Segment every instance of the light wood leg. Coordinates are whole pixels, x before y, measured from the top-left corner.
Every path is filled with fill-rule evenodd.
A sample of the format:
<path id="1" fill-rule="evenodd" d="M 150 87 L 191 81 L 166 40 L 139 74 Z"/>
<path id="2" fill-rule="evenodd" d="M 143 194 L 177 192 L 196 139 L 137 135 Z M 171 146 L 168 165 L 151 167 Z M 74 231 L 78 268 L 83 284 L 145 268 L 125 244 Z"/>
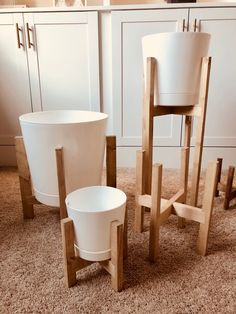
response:
<path id="1" fill-rule="evenodd" d="M 147 58 L 146 84 L 144 94 L 143 106 L 142 119 L 142 148 L 145 152 L 144 157 L 144 165 L 143 170 L 144 174 L 143 175 L 145 194 L 150 194 L 151 190 L 152 167 L 153 143 L 153 126 L 154 104 L 154 86 L 156 66 L 156 62 L 154 58 Z"/>
<path id="2" fill-rule="evenodd" d="M 127 209 L 126 207 L 125 214 L 124 226 L 123 235 L 123 257 L 125 260 L 128 256 L 128 214 Z"/>
<path id="3" fill-rule="evenodd" d="M 106 174 L 107 186 L 110 186 L 116 188 L 117 184 L 117 177 L 116 168 L 117 170 L 116 161 L 116 136 L 107 136 L 106 139 Z"/>
<path id="4" fill-rule="evenodd" d="M 222 164 L 223 160 L 222 158 L 217 158 L 218 164 L 217 172 L 216 181 L 217 182 L 216 187 L 215 196 L 217 197 L 219 196 L 218 183 L 220 183 L 221 179 Z"/>
<path id="5" fill-rule="evenodd" d="M 205 188 L 204 192 L 203 205 L 202 207 L 205 213 L 205 219 L 204 223 L 200 223 L 200 227 L 197 245 L 197 252 L 201 255 L 206 255 L 207 249 L 208 240 L 210 224 L 211 220 L 213 205 L 215 190 L 216 181 L 217 169 L 217 162 L 215 161 L 211 161 L 208 166 L 205 183 Z"/>
<path id="6" fill-rule="evenodd" d="M 225 193 L 224 204 L 224 208 L 226 211 L 229 207 L 230 202 L 231 198 L 231 194 L 233 183 L 235 168 L 236 167 L 230 166 L 229 165 L 227 179 L 225 187 Z"/>
<path id="7" fill-rule="evenodd" d="M 113 289 L 117 291 L 121 291 L 123 287 L 123 224 L 121 224 L 117 222 L 112 222 L 111 231 L 111 262 L 113 266 L 114 271 L 111 273 L 112 287 Z"/>
<path id="8" fill-rule="evenodd" d="M 73 266 L 73 260 L 75 259 L 74 246 L 74 234 L 73 223 L 72 219 L 68 218 L 66 218 L 61 220 L 62 241 L 63 247 L 63 252 L 64 272 L 64 276 L 67 287 L 70 287 L 76 284 L 77 280 L 76 279 L 76 270 Z"/>
<path id="9" fill-rule="evenodd" d="M 192 173 L 192 181 L 191 190 L 190 205 L 197 206 L 198 196 L 199 183 L 201 167 L 202 155 L 204 135 L 207 104 L 208 94 L 209 81 L 211 61 L 211 57 L 203 57 L 202 60 L 201 78 L 200 85 L 199 101 L 199 105 L 202 111 L 200 117 L 198 117 L 198 122 L 196 134 L 196 143 L 194 153 L 194 159 Z"/>
<path id="10" fill-rule="evenodd" d="M 26 219 L 30 218 L 34 218 L 34 210 L 32 202 L 28 201 L 33 198 L 32 197 L 32 189 L 31 185 L 30 174 L 27 158 L 24 144 L 23 137 L 18 136 L 20 137 L 15 137 L 16 158 L 17 162 L 18 170 L 20 185 L 21 198 L 22 202 L 23 213 L 23 217 Z"/>
<path id="11" fill-rule="evenodd" d="M 144 211 L 144 207 L 139 205 L 138 200 L 139 195 L 143 195 L 144 193 L 144 170 L 143 172 L 144 166 L 144 156 L 145 152 L 143 151 L 137 151 L 136 158 L 136 200 L 135 213 L 134 230 L 141 233 L 143 230 Z"/>
<path id="12" fill-rule="evenodd" d="M 160 215 L 161 199 L 161 195 L 162 173 L 162 165 L 158 164 L 157 164 L 153 166 L 152 192 L 151 195 L 152 202 L 151 200 L 151 207 L 150 228 L 149 249 L 149 260 L 152 262 L 156 262 L 157 258 L 158 258 L 160 249 L 159 248 L 159 243 L 160 221 Z"/>
<path id="13" fill-rule="evenodd" d="M 65 202 L 66 194 L 66 188 L 65 177 L 64 166 L 63 153 L 63 149 L 61 146 L 60 148 L 56 148 L 56 158 L 57 168 L 58 186 L 59 193 L 60 211 L 60 219 L 63 219 L 67 217 L 67 211 Z"/>

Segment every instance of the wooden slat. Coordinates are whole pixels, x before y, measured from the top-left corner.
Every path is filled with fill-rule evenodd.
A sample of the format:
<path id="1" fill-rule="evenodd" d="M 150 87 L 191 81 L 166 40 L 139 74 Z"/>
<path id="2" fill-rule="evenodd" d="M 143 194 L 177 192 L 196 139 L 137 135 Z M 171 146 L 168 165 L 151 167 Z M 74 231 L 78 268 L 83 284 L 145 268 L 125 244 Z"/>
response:
<path id="1" fill-rule="evenodd" d="M 76 284 L 76 271 L 72 261 L 75 257 L 74 250 L 74 234 L 73 223 L 72 219 L 68 218 L 66 218 L 61 220 L 61 228 L 62 236 L 63 252 L 64 272 L 64 276 L 67 287 L 70 287 Z"/>
<path id="2" fill-rule="evenodd" d="M 107 136 L 106 139 L 106 174 L 107 186 L 110 186 L 116 188 L 117 184 L 117 174 L 116 155 L 116 136 Z"/>
<path id="3" fill-rule="evenodd" d="M 150 208 L 151 208 L 152 204 L 152 200 L 151 195 L 144 194 L 146 195 L 140 195 L 138 198 L 138 204 L 145 207 Z"/>
<path id="4" fill-rule="evenodd" d="M 220 191 L 218 187 L 220 183 L 221 179 L 222 164 L 223 160 L 222 158 L 217 158 L 218 163 L 217 174 L 216 180 L 217 180 L 215 195 L 216 197 L 219 196 L 219 191 Z"/>
<path id="5" fill-rule="evenodd" d="M 150 225 L 149 246 L 149 260 L 152 262 L 156 262 L 157 258 L 158 258 L 160 249 L 159 246 L 159 240 L 160 222 L 160 218 L 161 196 L 162 174 L 162 165 L 160 164 L 155 164 L 153 167 L 152 189 L 151 196 L 151 210 Z"/>
<path id="6" fill-rule="evenodd" d="M 21 196 L 23 213 L 23 218 L 28 219 L 34 218 L 34 212 L 33 203 L 28 200 L 32 198 L 32 189 L 30 176 L 30 172 L 27 159 L 24 143 L 23 138 L 18 136 L 19 137 L 15 137 L 15 141 L 16 157 L 18 169 Z"/>
<path id="7" fill-rule="evenodd" d="M 136 156 L 136 202 L 135 211 L 134 230 L 137 232 L 142 232 L 143 230 L 144 208 L 139 204 L 139 198 L 144 192 L 144 176 L 143 172 L 144 166 L 144 151 L 137 151 Z"/>
<path id="8" fill-rule="evenodd" d="M 156 60 L 153 58 L 147 58 L 146 84 L 145 88 L 142 113 L 142 148 L 145 152 L 144 157 L 143 177 L 144 183 L 144 189 L 145 194 L 150 194 L 151 190 L 152 167 L 153 133 L 153 125 L 154 103 L 154 87 L 156 68 Z"/>
<path id="9" fill-rule="evenodd" d="M 177 107 L 171 106 L 163 106 L 155 105 L 154 108 L 154 116 L 160 116 L 172 114 L 189 116 L 193 116 L 197 117 L 201 115 L 202 109 L 201 110 L 200 106 L 175 106 Z"/>
<path id="10" fill-rule="evenodd" d="M 113 289 L 117 291 L 121 291 L 123 287 L 123 225 L 116 221 L 113 221 L 111 225 L 111 262 L 114 266 L 114 274 L 112 274 L 112 285 Z"/>
<path id="11" fill-rule="evenodd" d="M 199 181 L 201 168 L 202 154 L 204 136 L 207 105 L 208 95 L 209 80 L 210 74 L 211 61 L 211 57 L 202 57 L 201 79 L 200 84 L 199 101 L 199 105 L 201 109 L 201 114 L 198 118 L 198 121 L 196 135 L 196 142 L 194 152 L 194 159 L 192 173 L 191 195 L 190 196 L 190 205 L 197 206 L 199 183 Z"/>
<path id="12" fill-rule="evenodd" d="M 229 207 L 230 200 L 232 199 L 231 194 L 233 183 L 235 168 L 236 167 L 230 166 L 229 166 L 228 170 L 227 179 L 225 187 L 225 193 L 224 204 L 224 208 L 226 211 Z"/>
<path id="13" fill-rule="evenodd" d="M 212 213 L 213 203 L 214 199 L 216 182 L 217 168 L 217 161 L 212 161 L 210 162 L 209 162 L 206 176 L 205 185 L 204 195 L 202 208 L 203 208 L 205 215 L 205 222 L 200 224 L 199 234 L 197 244 L 197 250 L 200 255 L 206 255 L 208 241 L 209 231 Z"/>
<path id="14" fill-rule="evenodd" d="M 67 217 L 67 211 L 65 202 L 66 194 L 66 189 L 65 176 L 64 167 L 63 152 L 63 148 L 61 147 L 55 149 L 56 153 L 57 172 L 58 182 L 59 197 L 60 207 L 60 218 L 62 219 Z"/>
<path id="15" fill-rule="evenodd" d="M 174 214 L 180 217 L 182 217 L 186 219 L 195 221 L 200 223 L 204 223 L 205 221 L 205 213 L 203 209 L 180 203 L 174 201 L 172 209 L 172 214 Z"/>
<path id="16" fill-rule="evenodd" d="M 160 225 L 164 223 L 168 218 L 171 215 L 172 211 L 172 206 L 174 202 L 181 202 L 183 200 L 184 196 L 184 191 L 185 190 L 181 189 L 170 199 L 165 202 L 163 207 L 161 207 L 160 221 Z"/>

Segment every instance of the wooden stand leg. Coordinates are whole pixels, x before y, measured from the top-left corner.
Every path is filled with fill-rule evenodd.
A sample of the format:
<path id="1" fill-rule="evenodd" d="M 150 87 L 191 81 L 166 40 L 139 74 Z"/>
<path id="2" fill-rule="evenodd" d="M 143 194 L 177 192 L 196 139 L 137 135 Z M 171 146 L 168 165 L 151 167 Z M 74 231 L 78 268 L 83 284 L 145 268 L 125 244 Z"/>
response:
<path id="1" fill-rule="evenodd" d="M 112 288 L 117 291 L 121 291 L 123 287 L 123 225 L 117 222 L 112 222 L 111 231 L 111 262 L 113 266 L 115 271 L 111 272 L 112 284 Z"/>
<path id="2" fill-rule="evenodd" d="M 73 222 L 70 218 L 66 218 L 61 220 L 62 241 L 63 245 L 63 252 L 64 272 L 64 276 L 67 287 L 70 287 L 76 284 L 76 270 L 73 266 L 73 260 L 75 259 L 74 246 L 74 235 Z"/>
<path id="3" fill-rule="evenodd" d="M 59 194 L 60 210 L 60 219 L 63 219 L 67 217 L 67 211 L 65 202 L 66 194 L 66 190 L 65 177 L 64 168 L 63 153 L 63 149 L 61 146 L 60 148 L 56 148 L 56 159 L 57 167 L 58 185 Z"/>
<path id="4" fill-rule="evenodd" d="M 216 185 L 215 196 L 218 197 L 219 195 L 218 183 L 220 183 L 221 179 L 222 164 L 223 160 L 222 158 L 217 158 L 218 164 L 217 172 L 216 181 Z"/>
<path id="5" fill-rule="evenodd" d="M 229 207 L 229 205 L 231 198 L 231 194 L 233 183 L 234 174 L 235 170 L 235 167 L 231 166 L 229 166 L 228 171 L 227 179 L 225 187 L 225 193 L 224 204 L 224 208 L 226 211 Z"/>
<path id="6" fill-rule="evenodd" d="M 23 216 L 25 219 L 30 218 L 34 218 L 34 212 L 33 203 L 29 201 L 32 199 L 32 189 L 31 185 L 30 174 L 27 158 L 24 144 L 23 137 L 15 137 L 16 158 L 17 162 L 19 178 L 22 203 L 23 211 Z"/>
<path id="7" fill-rule="evenodd" d="M 203 57 L 202 60 L 201 78 L 200 85 L 199 101 L 199 105 L 202 111 L 200 117 L 198 117 L 198 124 L 196 134 L 196 143 L 194 153 L 194 158 L 192 174 L 192 183 L 191 190 L 190 205 L 197 206 L 198 196 L 199 183 L 201 167 L 202 155 L 203 144 L 205 127 L 206 112 L 207 106 L 208 91 L 210 71 L 211 61 L 211 57 Z"/>
<path id="8" fill-rule="evenodd" d="M 187 194 L 188 186 L 188 182 L 189 164 L 189 156 L 190 148 L 188 147 L 183 147 L 181 151 L 181 186 L 184 190 L 184 198 L 183 203 L 186 203 Z M 178 227 L 180 228 L 184 228 L 186 224 L 186 222 L 185 218 L 179 217 L 178 218 Z"/>
<path id="9" fill-rule="evenodd" d="M 142 117 L 143 115 L 142 134 L 142 149 L 145 151 L 143 163 L 144 163 L 143 172 L 145 172 L 143 176 L 142 180 L 144 180 L 144 184 L 145 194 L 150 194 L 151 190 L 152 166 L 152 161 L 153 139 L 153 128 L 154 106 L 154 86 L 156 66 L 156 62 L 154 58 L 148 58 L 147 61 L 146 80 L 146 84 L 144 93 L 143 108 Z"/>
<path id="10" fill-rule="evenodd" d="M 152 191 L 151 196 L 152 201 L 151 202 L 150 234 L 149 243 L 149 260 L 152 262 L 156 262 L 157 259 L 159 255 L 159 242 L 160 220 L 160 215 L 161 199 L 161 195 L 162 173 L 162 165 L 158 164 L 157 164 L 153 166 Z"/>
<path id="11" fill-rule="evenodd" d="M 123 257 L 125 260 L 128 256 L 128 216 L 127 209 L 126 207 L 125 214 L 124 226 L 123 235 Z"/>
<path id="12" fill-rule="evenodd" d="M 212 213 L 213 204 L 214 198 L 216 181 L 217 169 L 217 162 L 213 161 L 209 163 L 209 165 L 207 171 L 205 183 L 205 189 L 204 194 L 203 205 L 202 207 L 205 213 L 205 219 L 204 223 L 200 223 L 200 227 L 198 240 L 197 245 L 197 250 L 200 255 L 206 255 L 207 249 L 208 240 L 210 224 Z"/>
<path id="13" fill-rule="evenodd" d="M 136 160 L 136 202 L 135 213 L 134 230 L 137 232 L 142 232 L 143 230 L 144 211 L 144 207 L 139 205 L 138 203 L 138 199 L 139 195 L 143 195 L 144 193 L 144 170 L 143 172 L 144 166 L 144 156 L 145 152 L 143 151 L 137 151 Z"/>
<path id="14" fill-rule="evenodd" d="M 110 186 L 116 188 L 117 184 L 117 177 L 116 168 L 117 170 L 116 161 L 116 137 L 114 136 L 107 136 L 106 139 L 106 174 L 107 186 Z"/>

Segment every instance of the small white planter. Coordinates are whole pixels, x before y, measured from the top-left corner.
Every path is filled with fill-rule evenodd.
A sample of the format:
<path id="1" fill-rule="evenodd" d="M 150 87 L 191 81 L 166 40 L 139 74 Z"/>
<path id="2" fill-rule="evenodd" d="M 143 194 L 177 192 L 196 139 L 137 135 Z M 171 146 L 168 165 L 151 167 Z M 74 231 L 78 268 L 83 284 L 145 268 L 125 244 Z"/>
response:
<path id="1" fill-rule="evenodd" d="M 78 255 L 85 260 L 94 261 L 100 261 L 109 259 L 111 256 L 111 222 L 116 221 L 124 224 L 126 203 L 126 197 L 125 193 L 118 189 L 105 186 L 94 186 L 77 190 L 66 196 L 66 203 L 68 215 L 73 221 L 74 225 L 75 240 L 74 244 Z"/>
<path id="2" fill-rule="evenodd" d="M 33 189 L 36 199 L 44 204 L 52 206 L 59 206 L 59 202 L 57 172 L 55 148 L 63 147 L 63 151 L 66 187 L 68 193 L 82 187 L 101 184 L 101 177 L 103 164 L 105 145 L 105 135 L 107 115 L 103 113 L 87 111 L 59 110 L 57 111 L 47 111 L 31 113 L 20 116 L 20 122 L 25 146 L 31 175 Z"/>
<path id="3" fill-rule="evenodd" d="M 155 104 L 163 106 L 190 106 L 198 103 L 200 78 L 201 62 L 202 57 L 207 57 L 210 38 L 210 35 L 206 33 L 196 32 L 175 32 L 171 33 L 164 33 L 154 34 L 143 37 L 142 41 L 143 51 L 144 73 L 146 78 L 146 67 L 147 57 L 154 57 L 157 61 L 157 75 L 155 85 Z"/>

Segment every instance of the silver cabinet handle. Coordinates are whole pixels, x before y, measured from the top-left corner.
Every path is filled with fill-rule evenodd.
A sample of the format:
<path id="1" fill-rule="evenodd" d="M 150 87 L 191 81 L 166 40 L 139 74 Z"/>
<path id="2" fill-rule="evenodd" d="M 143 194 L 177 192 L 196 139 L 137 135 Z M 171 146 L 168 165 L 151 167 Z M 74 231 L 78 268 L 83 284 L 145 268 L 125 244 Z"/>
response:
<path id="1" fill-rule="evenodd" d="M 17 45 L 20 50 L 21 47 L 25 47 L 24 46 L 20 39 L 20 32 L 22 32 L 22 30 L 19 26 L 17 22 L 16 24 L 16 29 L 17 41 Z"/>
<path id="2" fill-rule="evenodd" d="M 33 32 L 33 29 L 29 27 L 29 25 L 30 24 L 26 23 L 27 36 L 28 42 L 28 48 L 34 47 L 34 45 L 31 41 L 31 38 L 30 33 Z"/>

